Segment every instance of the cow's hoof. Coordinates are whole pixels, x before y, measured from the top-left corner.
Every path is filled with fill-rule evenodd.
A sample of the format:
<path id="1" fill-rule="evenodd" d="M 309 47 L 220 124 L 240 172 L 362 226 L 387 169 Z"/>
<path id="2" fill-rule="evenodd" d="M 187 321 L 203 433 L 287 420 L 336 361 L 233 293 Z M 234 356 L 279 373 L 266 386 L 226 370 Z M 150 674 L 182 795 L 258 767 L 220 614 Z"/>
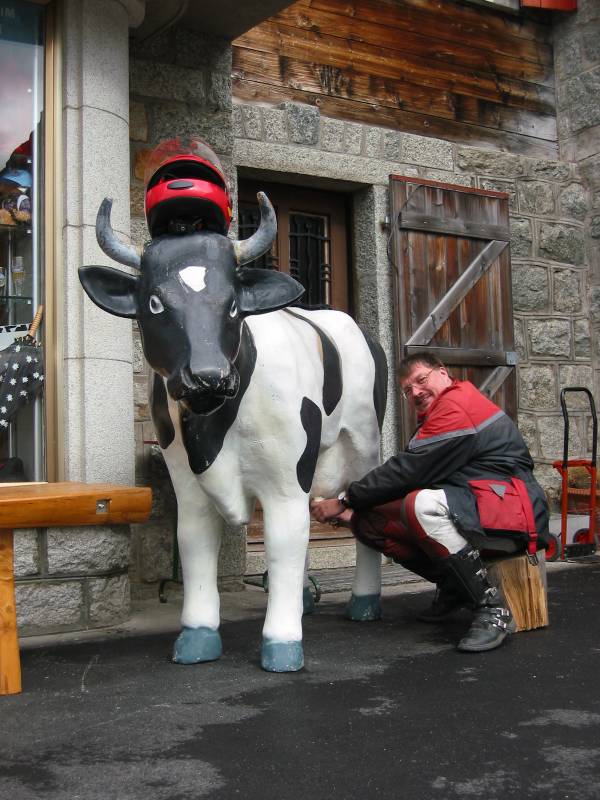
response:
<path id="1" fill-rule="evenodd" d="M 207 627 L 193 628 L 184 627 L 174 644 L 172 661 L 181 664 L 192 664 L 216 660 L 222 655 L 222 645 L 219 631 Z"/>
<path id="2" fill-rule="evenodd" d="M 315 609 L 315 599 L 311 590 L 307 585 L 303 589 L 303 615 L 307 615 L 313 613 Z"/>
<path id="3" fill-rule="evenodd" d="M 265 639 L 263 639 L 261 658 L 261 665 L 264 670 L 272 672 L 293 672 L 301 670 L 304 665 L 302 641 L 281 642 Z"/>
<path id="4" fill-rule="evenodd" d="M 366 595 L 355 595 L 353 594 L 346 608 L 345 614 L 346 618 L 355 621 L 370 621 L 379 620 L 382 614 L 380 598 L 380 594 Z"/>

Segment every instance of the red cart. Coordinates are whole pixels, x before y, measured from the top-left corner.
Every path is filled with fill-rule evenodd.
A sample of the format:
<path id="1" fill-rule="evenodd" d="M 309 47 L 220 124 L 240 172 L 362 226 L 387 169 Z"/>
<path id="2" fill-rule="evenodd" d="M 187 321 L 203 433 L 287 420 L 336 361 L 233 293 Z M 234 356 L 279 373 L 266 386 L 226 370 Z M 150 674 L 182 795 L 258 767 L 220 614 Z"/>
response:
<path id="1" fill-rule="evenodd" d="M 553 467 L 560 472 L 562 480 L 560 557 L 563 561 L 567 558 L 580 557 L 594 554 L 596 550 L 596 467 L 597 445 L 597 419 L 594 399 L 589 389 L 582 387 L 566 387 L 561 390 L 560 400 L 564 423 L 563 459 L 553 462 Z M 566 393 L 583 392 L 588 396 L 592 418 L 592 459 L 568 459 L 569 431 L 569 416 L 566 401 Z M 571 543 L 567 543 L 568 507 L 568 470 L 573 467 L 584 467 L 590 475 L 589 505 L 585 512 L 589 514 L 588 528 L 580 528 L 575 534 Z"/>

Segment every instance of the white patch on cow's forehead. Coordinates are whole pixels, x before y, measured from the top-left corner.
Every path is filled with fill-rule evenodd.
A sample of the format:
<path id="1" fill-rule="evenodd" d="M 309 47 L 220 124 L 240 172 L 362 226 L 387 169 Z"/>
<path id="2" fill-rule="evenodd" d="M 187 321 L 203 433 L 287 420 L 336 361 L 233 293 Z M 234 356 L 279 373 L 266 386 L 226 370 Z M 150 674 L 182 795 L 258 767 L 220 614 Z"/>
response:
<path id="1" fill-rule="evenodd" d="M 193 291 L 198 292 L 203 290 L 206 286 L 205 277 L 207 269 L 201 266 L 189 266 L 179 271 L 179 275 L 183 283 L 190 287 Z"/>

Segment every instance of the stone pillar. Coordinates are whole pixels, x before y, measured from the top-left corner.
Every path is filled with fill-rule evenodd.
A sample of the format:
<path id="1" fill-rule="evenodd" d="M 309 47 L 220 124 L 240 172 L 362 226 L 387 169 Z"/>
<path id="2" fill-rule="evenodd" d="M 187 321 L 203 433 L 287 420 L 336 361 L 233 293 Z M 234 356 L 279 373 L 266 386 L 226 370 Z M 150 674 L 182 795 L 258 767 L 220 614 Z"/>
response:
<path id="1" fill-rule="evenodd" d="M 388 190 L 386 186 L 371 186 L 356 193 L 353 206 L 353 240 L 357 320 L 374 339 L 380 342 L 385 351 L 388 364 L 388 400 L 382 433 L 382 454 L 385 459 L 397 452 L 398 431 L 397 388 L 395 377 L 396 354 L 395 349 L 394 294 L 393 269 L 387 254 L 389 231 L 383 229 L 382 222 L 389 217 Z"/>
<path id="2" fill-rule="evenodd" d="M 77 274 L 78 266 L 93 264 L 109 264 L 110 260 L 100 251 L 95 238 L 95 218 L 101 200 L 106 196 L 113 197 L 113 228 L 127 240 L 129 235 L 129 142 L 128 33 L 130 22 L 140 23 L 140 3 L 117 0 L 65 0 L 64 37 L 65 44 L 63 114 L 65 206 L 63 236 L 64 265 L 64 345 L 62 366 L 64 378 L 64 477 L 71 480 L 106 481 L 127 484 L 134 483 L 134 449 L 131 322 L 108 314 L 96 307 L 83 293 Z"/>

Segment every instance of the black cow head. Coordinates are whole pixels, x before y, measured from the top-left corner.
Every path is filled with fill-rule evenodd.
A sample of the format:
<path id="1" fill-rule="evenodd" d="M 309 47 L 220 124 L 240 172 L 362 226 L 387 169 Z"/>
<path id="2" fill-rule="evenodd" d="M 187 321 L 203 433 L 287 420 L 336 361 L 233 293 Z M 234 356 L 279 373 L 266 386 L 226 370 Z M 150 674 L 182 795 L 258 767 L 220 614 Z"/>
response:
<path id="1" fill-rule="evenodd" d="M 239 375 L 234 363 L 239 350 L 243 317 L 283 308 L 298 299 L 305 289 L 289 276 L 270 270 L 240 267 L 268 251 L 276 234 L 276 220 L 272 206 L 264 193 L 258 193 L 262 222 L 257 232 L 248 239 L 235 242 L 217 233 L 200 232 L 183 236 L 162 236 L 151 241 L 140 258 L 135 250 L 118 241 L 110 225 L 111 200 L 105 199 L 99 209 L 96 226 L 98 242 L 106 254 L 121 263 L 141 269 L 138 277 L 109 267 L 91 266 L 78 269 L 81 282 L 91 300 L 110 314 L 138 319 L 145 356 L 152 368 L 166 379 L 169 393 L 174 400 L 181 401 L 192 413 L 209 414 L 238 392 Z"/>

